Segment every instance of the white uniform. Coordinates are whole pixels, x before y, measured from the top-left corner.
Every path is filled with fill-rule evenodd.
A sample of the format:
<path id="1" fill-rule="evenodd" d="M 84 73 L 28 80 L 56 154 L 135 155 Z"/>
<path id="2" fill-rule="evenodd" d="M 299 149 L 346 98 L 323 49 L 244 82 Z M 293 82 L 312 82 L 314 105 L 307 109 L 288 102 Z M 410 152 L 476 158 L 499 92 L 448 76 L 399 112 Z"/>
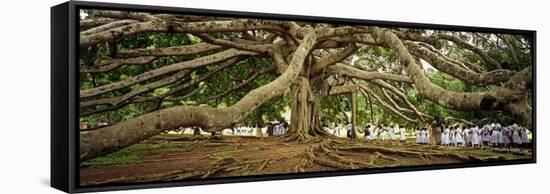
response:
<path id="1" fill-rule="evenodd" d="M 422 143 L 421 136 L 421 131 L 420 130 L 416 130 L 415 135 L 416 133 L 416 143 Z"/>
<path id="2" fill-rule="evenodd" d="M 448 128 L 446 128 L 441 135 L 441 144 L 444 145 L 448 145 L 449 143 L 449 132 L 450 132 Z"/>
<path id="3" fill-rule="evenodd" d="M 514 126 L 512 126 L 512 142 L 518 144 L 522 144 L 522 143 L 519 133 L 519 128 L 518 126 L 514 124 Z"/>
<path id="4" fill-rule="evenodd" d="M 455 137 L 457 144 L 464 144 L 464 138 L 463 140 L 462 130 L 459 128 L 458 128 L 455 133 L 456 133 L 455 136 Z"/>
<path id="5" fill-rule="evenodd" d="M 369 140 L 373 140 L 373 131 L 372 127 L 370 127 L 367 129 L 369 133 L 370 134 L 366 136 L 366 139 Z"/>
<path id="6" fill-rule="evenodd" d="M 491 139 L 491 137 L 489 133 L 489 130 L 487 130 L 483 132 L 482 136 L 482 140 L 486 142 L 489 142 Z"/>
<path id="7" fill-rule="evenodd" d="M 465 141 L 466 144 L 471 144 L 471 137 L 470 130 L 469 128 L 465 128 L 463 132 L 463 134 Z"/>
<path id="8" fill-rule="evenodd" d="M 529 143 L 527 132 L 527 129 L 523 128 L 521 128 L 521 139 L 523 144 L 525 144 Z"/>
<path id="9" fill-rule="evenodd" d="M 470 129 L 471 131 L 471 139 L 472 145 L 479 145 L 480 140 L 479 131 L 478 127 L 474 127 Z"/>
<path id="10" fill-rule="evenodd" d="M 487 142 L 491 141 L 490 140 L 490 136 L 489 133 L 490 129 L 490 125 L 484 125 L 482 131 L 481 130 L 482 141 Z"/>
<path id="11" fill-rule="evenodd" d="M 494 144 L 498 143 L 498 131 L 496 130 L 492 130 L 491 135 L 491 143 Z"/>
<path id="12" fill-rule="evenodd" d="M 421 143 L 424 144 L 427 142 L 426 137 L 427 134 L 425 130 L 421 130 L 420 135 Z"/>
<path id="13" fill-rule="evenodd" d="M 389 140 L 393 141 L 394 139 L 395 141 L 395 136 L 394 129 L 392 127 L 388 127 L 387 131 L 388 133 Z"/>
<path id="14" fill-rule="evenodd" d="M 453 130 L 450 130 L 449 136 L 449 140 L 450 140 L 449 144 L 456 146 L 457 144 L 456 137 L 456 133 L 455 129 L 451 129 Z"/>
<path id="15" fill-rule="evenodd" d="M 406 140 L 405 129 L 406 128 L 400 128 L 399 131 L 400 137 L 400 141 L 405 141 Z"/>
<path id="16" fill-rule="evenodd" d="M 497 142 L 498 144 L 502 144 L 504 143 L 504 139 L 502 131 L 500 130 L 501 131 L 497 131 Z"/>
<path id="17" fill-rule="evenodd" d="M 377 130 L 378 134 L 378 139 L 379 141 L 383 141 L 384 140 L 384 136 L 383 132 L 384 132 L 382 128 L 378 128 Z"/>
<path id="18" fill-rule="evenodd" d="M 503 138 L 503 142 L 504 144 L 508 144 L 512 142 L 511 141 L 509 134 L 510 136 L 510 129 L 507 125 L 507 127 L 504 127 L 502 133 Z"/>

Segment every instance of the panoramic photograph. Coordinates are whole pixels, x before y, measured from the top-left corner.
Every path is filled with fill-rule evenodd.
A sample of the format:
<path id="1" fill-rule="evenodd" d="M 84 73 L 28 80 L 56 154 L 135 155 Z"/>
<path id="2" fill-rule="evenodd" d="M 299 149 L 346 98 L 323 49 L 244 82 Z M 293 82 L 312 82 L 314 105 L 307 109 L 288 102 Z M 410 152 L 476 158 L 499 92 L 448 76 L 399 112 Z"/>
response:
<path id="1" fill-rule="evenodd" d="M 351 23 L 321 22 L 228 17 L 217 15 L 197 15 L 109 10 L 81 9 L 78 41 L 79 79 L 78 185 L 84 187 L 159 182 L 205 180 L 214 178 L 356 170 L 370 170 L 509 162 L 533 159 L 534 139 L 534 37 L 529 34 L 514 34 L 366 25 Z"/>

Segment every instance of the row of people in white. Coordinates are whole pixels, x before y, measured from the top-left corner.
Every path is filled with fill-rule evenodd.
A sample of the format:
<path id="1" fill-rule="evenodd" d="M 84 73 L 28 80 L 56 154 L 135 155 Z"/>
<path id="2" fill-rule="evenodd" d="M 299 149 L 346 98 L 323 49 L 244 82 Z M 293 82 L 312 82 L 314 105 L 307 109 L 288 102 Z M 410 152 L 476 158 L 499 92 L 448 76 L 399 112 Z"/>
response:
<path id="1" fill-rule="evenodd" d="M 396 139 L 396 130 L 398 130 L 400 143 L 401 142 L 405 142 L 406 140 L 406 132 L 405 128 L 401 127 L 398 125 L 394 128 L 390 126 L 390 127 L 385 128 L 381 125 L 379 125 L 375 128 L 374 128 L 369 125 L 367 125 L 367 126 L 364 131 L 365 131 L 365 139 L 371 141 L 369 140 L 374 140 L 374 136 L 376 133 L 376 139 L 379 141 L 384 141 L 387 139 L 391 141 L 397 140 Z"/>
<path id="2" fill-rule="evenodd" d="M 429 131 L 425 128 L 424 128 L 420 130 L 416 130 L 415 135 L 416 133 L 416 143 L 419 144 L 430 144 L 430 136 Z"/>
<path id="3" fill-rule="evenodd" d="M 234 134 L 252 134 L 255 128 L 246 126 L 241 126 L 243 127 L 238 127 L 234 128 L 235 130 L 234 129 Z"/>
<path id="4" fill-rule="evenodd" d="M 496 147 L 501 147 L 518 146 L 524 144 L 529 143 L 527 132 L 528 130 L 515 124 L 506 126 L 501 126 L 499 123 L 485 124 L 481 127 L 473 126 L 466 127 L 463 131 L 460 127 L 455 127 L 445 128 L 441 135 L 441 144 L 446 146 L 451 145 L 457 146 L 461 145 L 474 147 L 489 146 L 489 144 Z"/>
<path id="5" fill-rule="evenodd" d="M 287 128 L 285 128 L 283 123 L 279 123 L 279 124 L 274 125 L 273 130 L 273 135 L 276 136 L 282 135 L 286 132 Z"/>

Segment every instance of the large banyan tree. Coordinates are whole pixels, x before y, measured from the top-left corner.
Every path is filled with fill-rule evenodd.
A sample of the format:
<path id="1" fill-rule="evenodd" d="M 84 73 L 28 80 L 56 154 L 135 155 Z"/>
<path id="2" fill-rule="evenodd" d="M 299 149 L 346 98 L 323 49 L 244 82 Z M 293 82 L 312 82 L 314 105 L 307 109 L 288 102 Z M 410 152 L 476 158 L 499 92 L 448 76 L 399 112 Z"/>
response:
<path id="1" fill-rule="evenodd" d="M 125 115 L 121 121 L 105 127 L 80 132 L 80 157 L 82 161 L 116 151 L 171 129 L 197 126 L 208 132 L 217 132 L 234 126 L 250 117 L 262 117 L 253 114 L 257 109 L 266 108 L 265 112 L 278 112 L 269 107 L 291 107 L 290 129 L 283 139 L 305 141 L 329 135 L 322 128 L 322 100 L 341 96 L 351 102 L 351 124 L 356 132 L 357 98 L 365 99 L 406 122 L 419 123 L 432 121 L 435 116 L 418 107 L 420 99 L 442 108 L 460 112 L 484 112 L 505 115 L 528 128 L 532 128 L 532 45 L 530 37 L 519 35 L 398 28 L 385 28 L 374 26 L 250 19 L 116 11 L 84 10 L 80 23 L 80 118 L 91 118 L 98 115 Z M 451 80 L 468 87 L 450 88 L 445 85 Z M 125 112 L 125 107 L 138 107 L 139 111 Z M 435 80 L 434 71 L 440 76 Z M 286 102 L 282 96 L 290 96 Z"/>

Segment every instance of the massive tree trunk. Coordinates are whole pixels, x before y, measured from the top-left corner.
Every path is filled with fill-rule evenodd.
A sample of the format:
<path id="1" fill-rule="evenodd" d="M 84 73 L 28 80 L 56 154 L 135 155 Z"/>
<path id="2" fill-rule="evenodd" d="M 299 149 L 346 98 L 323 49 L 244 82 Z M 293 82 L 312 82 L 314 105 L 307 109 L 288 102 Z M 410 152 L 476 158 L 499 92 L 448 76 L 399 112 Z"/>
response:
<path id="1" fill-rule="evenodd" d="M 310 100 L 307 98 L 311 98 L 310 88 L 308 79 L 302 77 L 297 79 L 295 84 L 291 88 L 292 93 L 291 116 L 289 134 L 296 137 L 298 141 L 304 141 L 309 139 L 310 133 L 310 126 L 311 122 L 310 117 L 312 112 Z"/>
<path id="2" fill-rule="evenodd" d="M 312 88 L 310 84 L 310 80 L 301 76 L 291 88 L 292 93 L 291 116 L 290 127 L 287 140 L 308 141 L 315 137 L 330 135 L 322 128 L 322 124 L 319 119 L 319 109 L 321 97 L 320 93 L 316 93 Z"/>

